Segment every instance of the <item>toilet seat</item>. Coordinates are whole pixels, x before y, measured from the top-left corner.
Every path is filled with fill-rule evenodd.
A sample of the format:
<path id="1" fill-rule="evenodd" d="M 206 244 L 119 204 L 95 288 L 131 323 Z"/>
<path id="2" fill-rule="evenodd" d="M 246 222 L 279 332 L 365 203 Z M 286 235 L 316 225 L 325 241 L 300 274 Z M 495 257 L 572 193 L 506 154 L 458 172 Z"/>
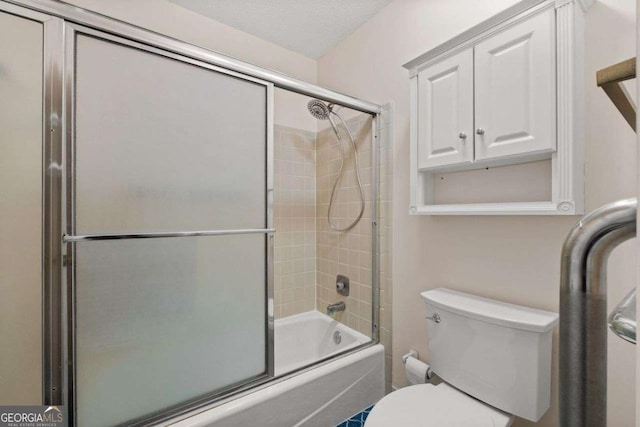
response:
<path id="1" fill-rule="evenodd" d="M 513 420 L 513 416 L 494 408 L 471 397 L 445 383 L 436 386 L 429 384 L 422 384 L 406 387 L 387 395 L 376 404 L 370 413 L 365 423 L 365 427 L 387 427 L 392 426 L 415 427 L 509 427 Z"/>

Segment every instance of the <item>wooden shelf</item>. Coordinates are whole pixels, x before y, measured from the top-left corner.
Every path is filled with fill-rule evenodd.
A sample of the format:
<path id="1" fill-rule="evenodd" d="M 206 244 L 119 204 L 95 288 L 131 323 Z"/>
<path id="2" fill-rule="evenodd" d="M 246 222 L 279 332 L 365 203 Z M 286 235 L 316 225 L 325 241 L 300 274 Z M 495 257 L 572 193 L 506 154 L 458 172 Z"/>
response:
<path id="1" fill-rule="evenodd" d="M 596 75 L 597 85 L 602 88 L 634 131 L 636 131 L 636 111 L 633 99 L 622 84 L 622 82 L 636 77 L 636 58 L 632 58 L 597 71 Z"/>

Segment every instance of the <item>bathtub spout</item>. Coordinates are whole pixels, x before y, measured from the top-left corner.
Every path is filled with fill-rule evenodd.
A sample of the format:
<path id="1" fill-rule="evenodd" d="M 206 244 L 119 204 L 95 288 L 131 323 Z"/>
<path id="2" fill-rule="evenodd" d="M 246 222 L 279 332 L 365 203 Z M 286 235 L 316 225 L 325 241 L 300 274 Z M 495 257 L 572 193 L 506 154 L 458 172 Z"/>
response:
<path id="1" fill-rule="evenodd" d="M 337 312 L 345 311 L 346 307 L 346 306 L 344 302 L 339 302 L 337 303 L 331 304 L 327 306 L 327 315 L 331 316 L 332 315 Z"/>

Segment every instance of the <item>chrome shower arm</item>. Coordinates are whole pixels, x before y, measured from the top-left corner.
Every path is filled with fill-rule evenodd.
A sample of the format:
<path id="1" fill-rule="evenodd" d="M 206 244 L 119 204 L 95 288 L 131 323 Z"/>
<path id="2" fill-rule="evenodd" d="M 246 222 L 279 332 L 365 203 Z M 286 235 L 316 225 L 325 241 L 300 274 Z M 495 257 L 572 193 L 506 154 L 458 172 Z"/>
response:
<path id="1" fill-rule="evenodd" d="M 606 205 L 585 216 L 571 231 L 565 241 L 562 252 L 560 295 L 560 357 L 559 386 L 560 426 L 565 427 L 591 426 L 596 427 L 606 426 L 607 378 L 607 285 L 606 278 L 608 257 L 612 250 L 620 244 L 636 235 L 636 221 L 637 199 L 626 199 Z"/>

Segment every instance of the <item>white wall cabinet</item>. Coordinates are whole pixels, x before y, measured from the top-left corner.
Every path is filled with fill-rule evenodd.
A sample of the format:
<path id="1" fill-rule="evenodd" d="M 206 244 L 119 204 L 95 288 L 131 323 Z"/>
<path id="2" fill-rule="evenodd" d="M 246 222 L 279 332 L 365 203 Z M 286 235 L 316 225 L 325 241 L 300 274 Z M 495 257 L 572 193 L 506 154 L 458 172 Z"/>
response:
<path id="1" fill-rule="evenodd" d="M 471 164 L 473 160 L 473 50 L 469 49 L 434 65 L 420 72 L 418 80 L 420 97 L 418 108 L 420 115 L 418 120 L 419 132 L 419 168 L 424 169 L 435 168 L 450 165 Z"/>
<path id="2" fill-rule="evenodd" d="M 475 159 L 479 161 L 498 158 L 524 156 L 530 157 L 555 151 L 556 147 L 555 130 L 555 14 L 553 10 L 548 10 L 524 21 L 474 46 L 475 58 Z"/>
<path id="3" fill-rule="evenodd" d="M 584 14 L 593 1 L 587 0 L 523 0 L 501 13 L 403 65 L 410 71 L 411 105 L 411 214 L 579 214 L 583 208 L 583 129 L 584 125 L 583 62 Z M 433 174 L 520 164 L 550 158 L 551 166 L 551 200 L 542 202 L 484 203 L 445 205 L 433 201 Z"/>
<path id="4" fill-rule="evenodd" d="M 420 170 L 453 170 L 511 163 L 547 157 L 556 149 L 555 126 L 555 15 L 553 10 L 547 10 L 493 36 L 468 49 L 433 64 L 418 73 L 418 161 Z"/>

